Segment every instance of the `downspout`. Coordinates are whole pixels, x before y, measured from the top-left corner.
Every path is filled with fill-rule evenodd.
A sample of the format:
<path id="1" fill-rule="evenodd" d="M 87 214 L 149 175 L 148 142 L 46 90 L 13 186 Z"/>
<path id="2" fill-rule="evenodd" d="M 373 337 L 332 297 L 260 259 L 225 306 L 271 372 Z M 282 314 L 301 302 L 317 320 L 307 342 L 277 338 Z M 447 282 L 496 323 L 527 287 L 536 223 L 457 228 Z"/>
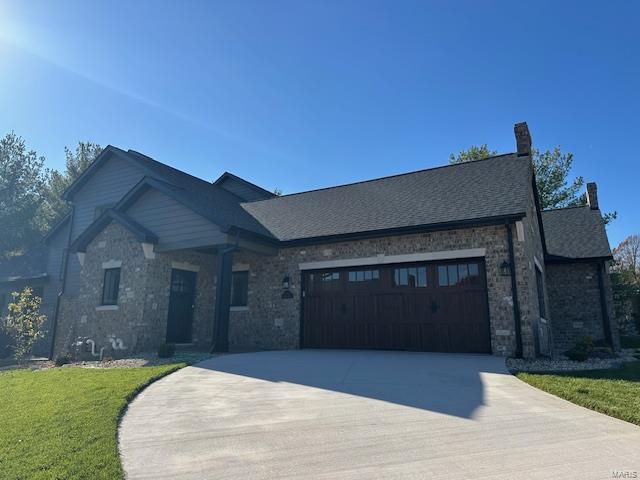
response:
<path id="1" fill-rule="evenodd" d="M 515 260 L 512 229 L 513 223 L 507 223 L 506 226 L 508 241 L 509 261 L 511 281 L 512 298 L 516 340 L 516 349 L 515 356 L 518 358 L 522 358 L 523 352 L 521 332 L 521 315 L 519 305 L 517 285 L 516 277 Z"/>
<path id="2" fill-rule="evenodd" d="M 69 231 L 67 244 L 64 255 L 64 269 L 62 273 L 62 283 L 61 288 L 57 295 L 56 302 L 52 324 L 52 335 L 49 355 L 49 359 L 52 360 L 54 355 L 55 343 L 56 333 L 57 335 L 58 318 L 61 298 L 65 291 L 66 287 L 66 283 L 69 260 L 70 246 L 72 238 L 73 228 L 75 213 L 75 205 L 72 205 L 71 217 L 69 223 Z"/>
<path id="3" fill-rule="evenodd" d="M 604 334 L 607 342 L 613 351 L 614 348 L 613 337 L 611 329 L 610 319 L 609 319 L 604 282 L 603 273 L 605 269 L 604 262 L 598 262 L 597 267 L 598 287 L 599 287 L 601 310 Z"/>

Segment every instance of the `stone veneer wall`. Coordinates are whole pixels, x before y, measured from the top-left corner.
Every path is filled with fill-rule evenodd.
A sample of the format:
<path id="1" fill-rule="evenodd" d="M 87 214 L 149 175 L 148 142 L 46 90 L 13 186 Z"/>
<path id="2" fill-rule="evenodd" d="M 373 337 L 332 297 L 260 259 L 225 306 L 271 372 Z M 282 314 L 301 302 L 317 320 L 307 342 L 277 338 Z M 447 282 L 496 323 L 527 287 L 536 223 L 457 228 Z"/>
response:
<path id="1" fill-rule="evenodd" d="M 249 266 L 248 309 L 230 312 L 229 342 L 232 351 L 299 348 L 301 273 L 297 264 L 304 262 L 450 250 L 485 248 L 492 349 L 495 355 L 513 355 L 515 351 L 515 330 L 510 276 L 501 276 L 499 266 L 508 256 L 506 227 L 502 225 L 470 228 L 283 249 L 274 257 L 240 250 L 234 254 L 234 268 Z M 123 228 L 113 223 L 97 236 L 87 248 L 79 293 L 75 296 L 66 295 L 62 298 L 55 352 L 65 351 L 76 337 L 89 337 L 95 339 L 99 346 L 108 346 L 107 336 L 112 335 L 123 339 L 127 350 L 108 354 L 123 356 L 137 351 L 154 350 L 165 338 L 172 262 L 187 262 L 199 267 L 196 304 L 194 315 L 194 343 L 206 348 L 210 343 L 213 326 L 216 257 L 188 251 L 164 253 L 156 253 L 156 259 L 145 259 L 140 243 Z M 532 322 L 534 307 L 530 306 L 532 277 L 528 261 L 527 239 L 519 241 L 514 230 L 517 279 L 523 323 L 524 356 L 534 356 Z M 101 300 L 103 277 L 102 263 L 110 260 L 121 260 L 122 264 L 118 310 L 97 310 Z M 282 278 L 290 276 L 293 298 L 282 299 Z"/>
<path id="2" fill-rule="evenodd" d="M 555 353 L 560 354 L 572 347 L 580 337 L 590 336 L 596 339 L 604 339 L 603 323 L 596 263 L 563 263 L 561 264 L 548 264 L 546 269 L 550 306 L 553 312 L 552 327 Z M 615 348 L 619 349 L 619 338 L 617 328 L 612 309 L 612 296 L 608 273 L 604 277 L 610 323 L 611 323 Z"/>
<path id="3" fill-rule="evenodd" d="M 244 311 L 232 311 L 230 315 L 229 341 L 231 350 L 282 349 L 299 347 L 301 292 L 301 274 L 298 263 L 375 256 L 381 254 L 390 255 L 476 248 L 486 248 L 486 265 L 491 331 L 492 350 L 494 354 L 513 355 L 515 350 L 515 335 L 510 277 L 501 275 L 499 267 L 504 260 L 508 260 L 508 249 L 506 227 L 501 225 L 433 232 L 283 249 L 275 256 L 268 256 L 239 251 L 234 254 L 234 265 L 249 265 L 249 277 L 248 309 Z M 518 287 L 521 292 L 529 291 L 530 276 L 526 260 L 527 256 L 525 242 L 519 242 L 514 232 Z M 522 336 L 526 338 L 524 355 L 533 356 L 533 334 L 525 323 Z M 293 298 L 282 299 L 282 278 L 290 276 Z M 522 295 L 520 299 L 521 309 L 529 319 L 531 309 L 525 302 L 529 302 L 531 295 Z"/>
<path id="4" fill-rule="evenodd" d="M 95 340 L 98 348 L 104 346 L 109 347 L 108 336 L 113 335 L 123 340 L 126 350 L 117 351 L 105 350 L 110 356 L 122 356 L 141 351 L 154 350 L 165 341 L 169 299 L 172 262 L 188 263 L 198 268 L 193 327 L 193 342 L 205 348 L 211 344 L 215 288 L 216 257 L 189 251 L 157 253 L 154 259 L 145 259 L 140 243 L 125 229 L 113 222 L 99 234 L 88 246 L 81 274 L 80 290 L 77 295 L 63 295 L 59 311 L 55 353 L 59 354 L 69 350 L 72 342 L 78 337 L 88 337 Z M 99 308 L 101 301 L 104 271 L 101 264 L 110 260 L 122 261 L 117 310 L 103 310 Z"/>
<path id="5" fill-rule="evenodd" d="M 528 188 L 528 194 L 530 198 L 528 205 L 527 214 L 522 220 L 525 243 L 516 242 L 516 250 L 520 250 L 520 254 L 516 260 L 517 266 L 527 278 L 525 288 L 518 290 L 521 309 L 521 319 L 523 334 L 523 350 L 525 356 L 534 356 L 537 342 L 540 355 L 552 355 L 552 334 L 550 326 L 551 317 L 553 313 L 549 305 L 548 289 L 545 282 L 546 270 L 542 240 L 535 204 L 533 185 L 530 181 Z M 545 299 L 546 309 L 546 318 L 541 317 L 538 299 L 538 292 L 536 276 L 536 263 L 539 265 L 543 280 L 543 295 Z M 514 240 L 518 233 L 514 231 Z"/>

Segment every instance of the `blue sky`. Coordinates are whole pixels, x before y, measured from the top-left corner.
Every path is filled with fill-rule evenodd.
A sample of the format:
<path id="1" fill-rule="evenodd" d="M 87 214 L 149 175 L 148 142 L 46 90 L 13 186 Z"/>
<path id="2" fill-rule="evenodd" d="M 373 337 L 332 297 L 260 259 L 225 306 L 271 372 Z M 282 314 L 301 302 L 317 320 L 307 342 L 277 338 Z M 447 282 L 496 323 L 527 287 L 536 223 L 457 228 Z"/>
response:
<path id="1" fill-rule="evenodd" d="M 630 233 L 640 233 L 637 185 L 638 173 L 640 54 L 640 2 L 386 1 L 137 1 L 0 1 L 0 135 L 14 129 L 55 168 L 63 167 L 63 147 L 85 140 L 139 150 L 159 160 L 209 180 L 228 170 L 270 189 L 277 187 L 288 193 L 446 164 L 449 154 L 482 142 L 501 152 L 514 151 L 513 123 L 527 120 L 536 147 L 546 149 L 557 145 L 575 154 L 574 173 L 598 184 L 602 210 L 618 210 L 619 218 L 608 228 L 612 247 Z"/>

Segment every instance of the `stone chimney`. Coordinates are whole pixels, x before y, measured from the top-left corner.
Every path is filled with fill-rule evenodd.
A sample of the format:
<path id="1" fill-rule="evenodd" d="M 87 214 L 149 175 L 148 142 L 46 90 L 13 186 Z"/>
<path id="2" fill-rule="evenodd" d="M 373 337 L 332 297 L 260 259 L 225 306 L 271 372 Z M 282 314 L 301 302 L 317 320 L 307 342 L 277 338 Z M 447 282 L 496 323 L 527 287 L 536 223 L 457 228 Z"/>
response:
<path id="1" fill-rule="evenodd" d="M 587 194 L 587 202 L 591 209 L 599 209 L 597 191 L 597 186 L 595 182 L 591 182 L 586 184 Z"/>
<path id="2" fill-rule="evenodd" d="M 517 149 L 517 153 L 519 157 L 523 156 L 527 156 L 531 155 L 531 150 L 532 142 L 529 130 L 526 122 L 514 124 L 514 131 L 516 139 Z"/>

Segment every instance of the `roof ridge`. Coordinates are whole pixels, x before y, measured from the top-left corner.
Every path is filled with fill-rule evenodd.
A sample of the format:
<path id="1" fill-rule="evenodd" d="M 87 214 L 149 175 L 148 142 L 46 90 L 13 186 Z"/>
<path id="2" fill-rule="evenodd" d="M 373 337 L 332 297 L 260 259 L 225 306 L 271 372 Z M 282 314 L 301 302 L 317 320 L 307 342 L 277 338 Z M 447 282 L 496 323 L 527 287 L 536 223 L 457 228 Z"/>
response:
<path id="1" fill-rule="evenodd" d="M 225 179 L 225 177 L 231 177 L 247 184 L 250 186 L 262 191 L 272 196 L 272 197 L 276 195 L 264 188 L 233 173 L 228 171 L 224 171 L 217 179 L 212 182 L 212 184 L 217 185 Z"/>
<path id="2" fill-rule="evenodd" d="M 149 156 L 135 150 L 129 148 L 126 153 L 135 155 L 149 161 L 161 166 L 162 167 L 170 169 L 176 173 L 189 177 L 202 183 L 209 186 L 213 185 L 213 183 L 196 176 L 167 164 L 159 161 Z"/>
<path id="3" fill-rule="evenodd" d="M 344 184 L 318 188 L 289 194 L 285 194 L 268 199 L 252 201 L 253 202 L 242 202 L 242 204 L 246 204 L 263 202 L 274 201 L 278 199 L 315 192 L 340 188 L 367 183 L 393 178 L 399 177 L 430 171 L 460 166 L 470 164 L 482 162 L 516 154 L 513 152 L 504 154 L 496 155 L 482 159 L 473 160 L 454 164 L 443 165 L 396 174 L 389 175 L 376 178 L 352 182 Z"/>
<path id="4" fill-rule="evenodd" d="M 588 207 L 590 208 L 588 204 L 584 204 L 582 205 L 576 205 L 563 207 L 544 209 L 543 208 L 542 213 L 547 213 L 559 211 L 572 209 L 576 209 Z"/>

